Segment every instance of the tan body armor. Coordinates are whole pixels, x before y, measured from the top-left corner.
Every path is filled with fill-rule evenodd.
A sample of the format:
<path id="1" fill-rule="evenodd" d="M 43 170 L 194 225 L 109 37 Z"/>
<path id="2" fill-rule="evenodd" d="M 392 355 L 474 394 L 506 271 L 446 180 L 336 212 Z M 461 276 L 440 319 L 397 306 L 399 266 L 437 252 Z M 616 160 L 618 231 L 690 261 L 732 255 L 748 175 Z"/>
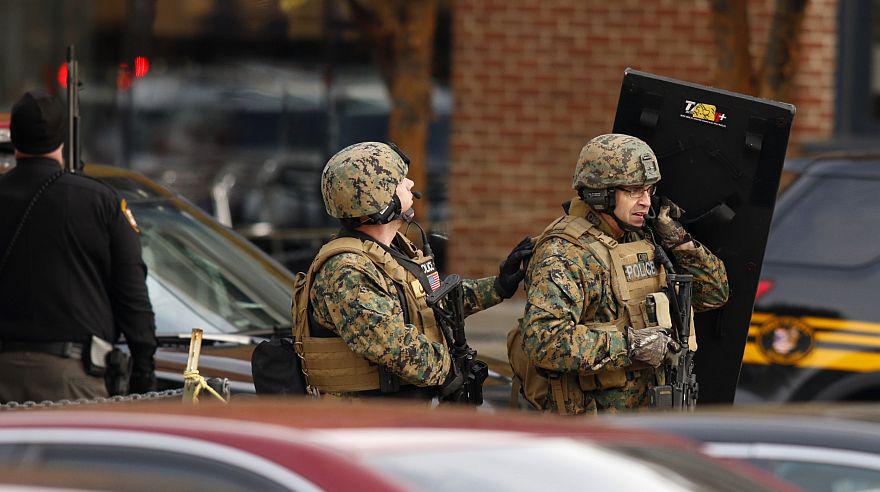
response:
<path id="1" fill-rule="evenodd" d="M 610 272 L 611 288 L 619 310 L 616 318 L 606 322 L 582 323 L 586 327 L 599 330 L 617 330 L 623 332 L 628 325 L 636 329 L 654 326 L 672 327 L 668 297 L 660 290 L 666 283 L 666 274 L 663 268 L 654 264 L 654 245 L 645 239 L 629 243 L 619 243 L 601 231 L 580 215 L 566 215 L 551 223 L 536 241 L 536 250 L 543 241 L 556 237 L 589 249 L 597 260 Z M 515 377 L 513 398 L 518 396 L 520 385 L 527 400 L 537 408 L 546 408 L 547 384 L 552 389 L 550 393 L 561 413 L 565 410 L 564 400 L 583 396 L 583 392 L 621 388 L 626 384 L 626 371 L 653 370 L 643 363 L 637 362 L 625 368 L 602 368 L 596 371 L 581 371 L 577 373 L 552 373 L 544 377 L 530 362 L 524 350 L 521 329 L 517 326 L 508 335 L 508 352 Z M 693 331 L 690 340 L 692 350 L 697 350 Z M 583 202 L 573 202 L 573 207 Z M 662 378 L 662 373 L 658 373 L 658 378 Z"/>
<path id="2" fill-rule="evenodd" d="M 323 246 L 314 259 L 307 273 L 298 273 L 295 281 L 292 308 L 293 330 L 296 350 L 302 360 L 303 371 L 309 391 L 313 394 L 357 392 L 379 389 L 379 369 L 376 364 L 353 352 L 341 337 L 319 338 L 310 336 L 308 305 L 309 295 L 315 275 L 329 258 L 342 253 L 356 253 L 368 258 L 383 273 L 386 284 L 382 286 L 386 292 L 396 296 L 402 290 L 405 300 L 403 307 L 407 319 L 431 342 L 447 344 L 437 325 L 432 309 L 427 305 L 425 290 L 417 277 L 400 265 L 394 257 L 377 243 L 349 237 L 341 237 L 333 240 Z M 410 259 L 421 266 L 433 260 L 432 256 L 426 256 L 399 233 L 396 242 Z"/>

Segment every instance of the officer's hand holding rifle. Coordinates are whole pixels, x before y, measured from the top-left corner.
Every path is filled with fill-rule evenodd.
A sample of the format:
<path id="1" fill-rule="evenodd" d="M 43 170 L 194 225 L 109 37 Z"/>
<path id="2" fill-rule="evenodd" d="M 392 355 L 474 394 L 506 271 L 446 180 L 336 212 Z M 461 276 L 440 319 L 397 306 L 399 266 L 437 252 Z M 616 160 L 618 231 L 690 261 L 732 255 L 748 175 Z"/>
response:
<path id="1" fill-rule="evenodd" d="M 652 220 L 650 230 L 659 240 L 655 250 L 655 258 L 666 270 L 667 284 L 665 292 L 669 300 L 672 323 L 672 333 L 665 350 L 655 350 L 658 358 L 663 351 L 662 358 L 668 362 L 666 369 L 666 385 L 656 386 L 650 390 L 651 406 L 658 408 L 672 408 L 683 411 L 694 410 L 698 395 L 698 387 L 693 369 L 693 353 L 688 344 L 691 322 L 691 303 L 693 276 L 688 274 L 676 274 L 674 267 L 665 249 L 686 249 L 692 242 L 691 236 L 677 220 L 683 215 L 683 210 L 666 197 L 660 197 L 660 213 Z M 660 340 L 654 342 L 653 346 L 659 346 Z"/>
<path id="2" fill-rule="evenodd" d="M 427 303 L 433 309 L 436 319 L 447 342 L 453 359 L 449 377 L 441 389 L 441 400 L 478 405 L 482 403 L 482 385 L 488 374 L 488 366 L 482 361 L 476 359 L 477 352 L 468 346 L 465 333 L 463 291 L 461 280 L 458 275 L 452 274 L 445 278 L 439 287 L 427 297 Z M 508 256 L 499 266 L 499 273 L 494 282 L 494 289 L 502 298 L 507 299 L 514 295 L 525 275 L 529 260 L 533 252 L 534 242 L 531 237 L 526 237 L 515 246 Z"/>
<path id="3" fill-rule="evenodd" d="M 488 366 L 482 361 L 476 359 L 476 351 L 468 346 L 464 328 L 464 314 L 463 291 L 460 277 L 454 273 L 445 278 L 437 289 L 427 297 L 427 303 L 434 311 L 436 319 L 447 341 L 452 357 L 452 366 L 449 371 L 455 371 L 455 385 L 448 385 L 441 398 L 446 401 L 478 405 L 482 404 L 482 385 L 488 374 Z"/>

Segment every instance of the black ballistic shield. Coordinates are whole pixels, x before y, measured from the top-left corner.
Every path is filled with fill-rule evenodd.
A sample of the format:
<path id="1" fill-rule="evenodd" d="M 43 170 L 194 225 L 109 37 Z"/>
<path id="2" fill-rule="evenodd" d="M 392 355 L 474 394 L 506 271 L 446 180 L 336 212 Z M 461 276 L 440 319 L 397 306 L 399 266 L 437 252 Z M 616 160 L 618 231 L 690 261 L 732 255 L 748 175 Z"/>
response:
<path id="1" fill-rule="evenodd" d="M 729 403 L 733 401 L 768 234 L 795 109 L 794 105 L 765 100 L 628 69 L 624 75 L 613 131 L 638 137 L 646 141 L 656 153 L 662 174 L 658 194 L 669 197 L 686 211 L 682 221 L 688 231 L 724 261 L 729 279 L 731 295 L 726 307 L 695 315 L 698 344 L 694 363 L 700 390 L 699 404 Z"/>

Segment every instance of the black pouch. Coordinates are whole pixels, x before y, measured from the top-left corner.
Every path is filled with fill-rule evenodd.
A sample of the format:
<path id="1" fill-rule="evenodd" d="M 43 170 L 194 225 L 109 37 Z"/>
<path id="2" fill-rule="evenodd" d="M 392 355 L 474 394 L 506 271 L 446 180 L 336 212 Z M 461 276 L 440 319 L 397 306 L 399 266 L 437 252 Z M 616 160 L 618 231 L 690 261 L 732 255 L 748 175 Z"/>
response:
<path id="1" fill-rule="evenodd" d="M 112 352 L 114 348 L 112 344 L 94 335 L 92 335 L 84 346 L 81 354 L 85 372 L 91 376 L 100 377 L 105 376 L 107 369 L 107 356 Z"/>
<path id="2" fill-rule="evenodd" d="M 669 409 L 673 408 L 673 388 L 669 385 L 661 385 L 659 386 L 654 386 L 648 390 L 649 398 L 649 404 L 651 408 L 662 409 Z"/>
<path id="3" fill-rule="evenodd" d="M 295 351 L 293 339 L 289 337 L 274 337 L 270 340 L 262 341 L 254 350 L 251 361 L 253 381 L 257 394 L 281 394 L 306 395 L 306 386 L 299 358 Z"/>

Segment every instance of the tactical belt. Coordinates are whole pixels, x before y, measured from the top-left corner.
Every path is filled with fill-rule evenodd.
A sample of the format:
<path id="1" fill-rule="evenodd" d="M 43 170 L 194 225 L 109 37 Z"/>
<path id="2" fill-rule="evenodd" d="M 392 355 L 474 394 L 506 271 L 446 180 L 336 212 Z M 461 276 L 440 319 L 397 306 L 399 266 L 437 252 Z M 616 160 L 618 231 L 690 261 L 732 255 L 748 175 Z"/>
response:
<path id="1" fill-rule="evenodd" d="M 31 342 L 9 341 L 0 341 L 0 352 L 35 352 L 58 356 L 63 358 L 82 359 L 83 343 L 67 342 Z"/>

